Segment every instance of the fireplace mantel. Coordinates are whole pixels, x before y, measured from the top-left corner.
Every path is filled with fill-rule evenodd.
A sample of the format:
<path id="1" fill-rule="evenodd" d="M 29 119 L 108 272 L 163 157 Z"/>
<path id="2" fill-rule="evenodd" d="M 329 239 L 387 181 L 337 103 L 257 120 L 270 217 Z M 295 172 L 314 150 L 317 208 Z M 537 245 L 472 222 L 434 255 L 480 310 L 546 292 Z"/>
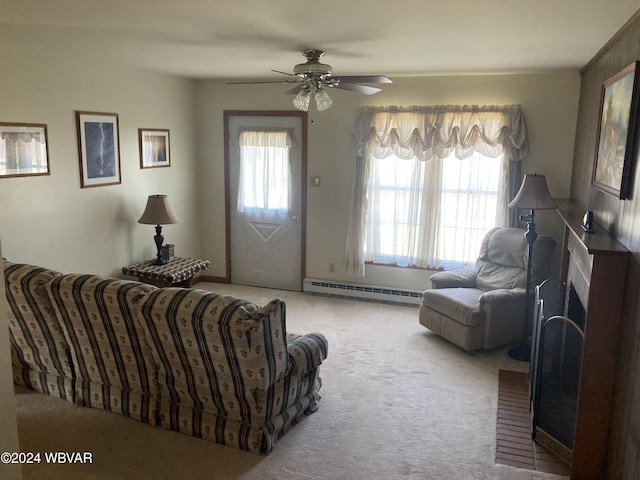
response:
<path id="1" fill-rule="evenodd" d="M 585 212 L 571 201 L 558 201 L 558 211 L 565 223 L 564 241 L 562 256 L 562 280 L 568 285 L 573 285 L 586 311 L 585 332 L 577 410 L 571 475 L 571 479 L 604 479 L 606 450 L 611 412 L 618 346 L 620 323 L 622 312 L 626 273 L 629 251 L 618 242 L 599 224 L 594 224 L 595 233 L 587 233 L 582 228 L 582 220 Z"/>

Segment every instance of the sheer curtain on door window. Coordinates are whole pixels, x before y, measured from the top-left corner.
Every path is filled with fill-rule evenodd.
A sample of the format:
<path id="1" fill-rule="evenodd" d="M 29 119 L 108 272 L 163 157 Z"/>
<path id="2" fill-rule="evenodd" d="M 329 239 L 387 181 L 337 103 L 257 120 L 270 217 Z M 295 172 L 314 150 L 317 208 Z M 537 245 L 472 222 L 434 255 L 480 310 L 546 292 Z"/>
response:
<path id="1" fill-rule="evenodd" d="M 278 212 L 288 212 L 290 204 L 289 194 L 291 178 L 291 172 L 289 160 L 289 149 L 292 145 L 292 136 L 289 130 L 254 129 L 241 131 L 239 140 L 240 148 L 240 168 L 237 210 L 243 212 L 254 209 Z"/>
<path id="2" fill-rule="evenodd" d="M 492 222 L 493 226 L 512 225 L 516 215 L 507 208 L 507 203 L 515 194 L 520 183 L 520 162 L 529 151 L 524 116 L 518 105 L 507 106 L 468 106 L 398 107 L 366 107 L 361 110 L 354 126 L 352 141 L 355 164 L 346 253 L 347 271 L 350 275 L 363 276 L 366 261 L 433 268 L 453 266 L 476 255 L 479 247 L 474 236 Z M 395 232 L 386 235 L 390 240 L 372 238 L 374 228 L 381 230 L 393 228 Z M 395 242 L 396 251 L 391 253 L 392 258 L 378 248 L 385 243 Z M 391 189 L 397 205 L 391 209 Z M 490 177 L 489 184 L 483 181 Z"/>

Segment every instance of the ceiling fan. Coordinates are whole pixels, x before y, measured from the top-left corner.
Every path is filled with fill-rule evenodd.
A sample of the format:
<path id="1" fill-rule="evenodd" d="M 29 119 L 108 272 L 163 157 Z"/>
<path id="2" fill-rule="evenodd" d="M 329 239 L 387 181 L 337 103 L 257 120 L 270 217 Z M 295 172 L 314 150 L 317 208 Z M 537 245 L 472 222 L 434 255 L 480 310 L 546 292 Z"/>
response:
<path id="1" fill-rule="evenodd" d="M 295 78 L 278 81 L 229 82 L 229 84 L 247 84 L 270 83 L 297 84 L 285 94 L 296 94 L 292 104 L 301 111 L 308 111 L 312 97 L 315 101 L 317 110 L 323 111 L 329 108 L 333 102 L 326 92 L 325 88 L 337 88 L 370 95 L 382 90 L 378 88 L 360 84 L 365 83 L 393 83 L 390 79 L 383 75 L 343 76 L 332 76 L 332 66 L 319 62 L 326 52 L 321 50 L 311 49 L 306 49 L 301 52 L 308 60 L 304 63 L 294 65 L 293 74 L 276 70 L 271 71 Z"/>

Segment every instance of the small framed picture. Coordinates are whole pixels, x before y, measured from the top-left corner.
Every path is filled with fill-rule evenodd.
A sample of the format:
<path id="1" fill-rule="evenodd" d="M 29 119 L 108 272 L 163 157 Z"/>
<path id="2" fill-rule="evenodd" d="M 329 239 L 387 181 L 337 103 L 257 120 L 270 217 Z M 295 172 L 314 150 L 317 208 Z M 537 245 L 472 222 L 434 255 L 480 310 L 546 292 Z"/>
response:
<path id="1" fill-rule="evenodd" d="M 627 199 L 630 195 L 630 185 L 632 165 L 636 149 L 636 124 L 638 116 L 639 94 L 639 84 L 637 70 L 640 62 L 635 62 L 604 82 L 602 86 L 600 106 L 600 114 L 597 137 L 598 143 L 594 165 L 592 183 L 596 188 L 616 196 L 621 199 Z"/>
<path id="2" fill-rule="evenodd" d="M 170 167 L 170 131 L 167 129 L 146 129 L 140 128 L 139 133 L 140 168 L 147 168 Z"/>
<path id="3" fill-rule="evenodd" d="M 121 184 L 118 118 L 118 114 L 112 113 L 86 112 L 76 111 L 79 149 L 81 186 L 85 188 L 108 185 Z"/>
<path id="4" fill-rule="evenodd" d="M 48 154 L 47 125 L 43 124 L 13 123 L 0 123 L 0 177 L 14 177 L 48 175 L 50 174 Z"/>

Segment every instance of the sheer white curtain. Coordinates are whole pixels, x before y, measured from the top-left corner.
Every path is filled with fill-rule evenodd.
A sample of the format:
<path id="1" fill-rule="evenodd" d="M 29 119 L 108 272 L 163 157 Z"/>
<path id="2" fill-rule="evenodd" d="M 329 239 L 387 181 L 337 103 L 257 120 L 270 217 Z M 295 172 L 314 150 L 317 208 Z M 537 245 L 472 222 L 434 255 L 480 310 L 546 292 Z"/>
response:
<path id="1" fill-rule="evenodd" d="M 458 159 L 468 159 L 477 153 L 490 158 L 502 157 L 501 173 L 498 187 L 497 224 L 507 225 L 512 223 L 507 206 L 508 200 L 514 196 L 519 185 L 519 162 L 526 156 L 528 149 L 525 119 L 520 106 L 446 106 L 401 108 L 397 107 L 369 107 L 362 109 L 354 125 L 352 143 L 355 160 L 354 179 L 346 250 L 347 270 L 350 275 L 363 276 L 365 262 L 367 258 L 367 238 L 366 222 L 367 214 L 378 215 L 375 204 L 369 204 L 370 198 L 368 194 L 371 179 L 374 174 L 374 159 L 388 159 L 392 156 L 414 162 L 426 162 L 421 174 L 427 191 L 422 200 L 422 208 L 414 221 L 421 226 L 422 233 L 416 241 L 417 258 L 409 263 L 421 266 L 433 266 L 440 254 L 437 250 L 444 240 L 437 238 L 438 232 L 436 226 L 442 213 L 442 182 L 443 162 Z"/>
<path id="2" fill-rule="evenodd" d="M 414 158 L 401 160 L 393 155 L 388 158 L 371 158 L 371 171 L 367 187 L 367 214 L 370 218 L 366 223 L 365 261 L 404 266 L 413 265 L 427 267 L 426 262 L 421 261 L 421 253 L 435 245 L 435 230 L 427 228 L 434 223 L 433 213 L 440 207 L 440 197 L 433 186 L 441 183 L 442 161 L 425 162 Z"/>
<path id="3" fill-rule="evenodd" d="M 289 196 L 291 177 L 291 172 L 289 158 L 289 149 L 292 145 L 292 136 L 290 130 L 281 130 L 263 129 L 259 130 L 244 130 L 240 132 L 239 142 L 240 148 L 240 163 L 239 188 L 237 209 L 242 212 L 253 209 L 280 211 L 288 211 L 290 201 Z"/>

